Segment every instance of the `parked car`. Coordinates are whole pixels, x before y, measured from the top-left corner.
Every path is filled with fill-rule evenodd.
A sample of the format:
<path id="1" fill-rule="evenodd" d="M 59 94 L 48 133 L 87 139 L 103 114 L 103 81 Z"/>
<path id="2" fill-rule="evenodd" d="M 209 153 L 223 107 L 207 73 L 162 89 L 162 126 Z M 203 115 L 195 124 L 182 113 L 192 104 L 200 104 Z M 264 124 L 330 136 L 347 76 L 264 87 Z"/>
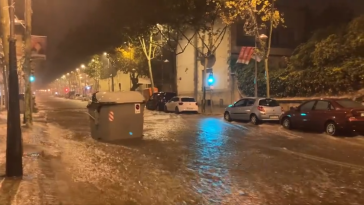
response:
<path id="1" fill-rule="evenodd" d="M 227 107 L 224 114 L 224 119 L 228 121 L 237 120 L 249 120 L 252 124 L 256 125 L 264 121 L 279 121 L 279 118 L 283 111 L 282 107 L 279 104 L 275 99 L 267 98 L 254 98 L 244 98 Z"/>
<path id="2" fill-rule="evenodd" d="M 319 99 L 317 100 L 312 100 L 302 103 L 299 107 L 292 108 L 288 111 L 283 113 L 280 119 L 281 124 L 284 128 L 289 129 L 295 128 L 302 129 L 314 129 L 320 131 L 324 130 L 327 134 L 332 136 L 337 135 L 340 130 L 363 132 L 364 130 L 364 107 L 361 102 L 357 102 L 352 100 L 346 99 Z"/>
<path id="3" fill-rule="evenodd" d="M 158 92 L 153 94 L 152 94 L 146 103 L 146 108 L 150 110 L 157 110 L 162 111 L 164 110 L 164 106 L 166 102 L 170 100 L 172 97 L 176 96 L 176 93 L 172 92 Z"/>
<path id="4" fill-rule="evenodd" d="M 82 100 L 84 98 L 83 95 L 76 93 L 78 94 L 75 94 L 73 99 L 78 100 Z"/>
<path id="5" fill-rule="evenodd" d="M 172 111 L 178 114 L 182 112 L 191 112 L 198 113 L 198 104 L 194 98 L 193 97 L 183 96 L 177 96 L 170 99 L 166 104 L 165 102 L 164 111 L 166 112 L 170 112 Z"/>

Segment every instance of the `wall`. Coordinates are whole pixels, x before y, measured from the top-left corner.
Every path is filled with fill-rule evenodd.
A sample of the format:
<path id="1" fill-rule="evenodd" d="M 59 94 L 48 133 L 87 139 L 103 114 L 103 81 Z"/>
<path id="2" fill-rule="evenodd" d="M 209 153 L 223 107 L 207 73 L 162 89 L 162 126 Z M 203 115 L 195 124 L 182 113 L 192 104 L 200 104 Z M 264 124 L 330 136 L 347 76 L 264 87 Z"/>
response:
<path id="1" fill-rule="evenodd" d="M 114 91 L 129 91 L 130 89 L 130 79 L 129 74 L 125 74 L 122 72 L 118 71 L 115 77 L 114 78 Z M 111 78 L 107 78 L 109 79 L 101 79 L 99 83 L 100 86 L 99 91 L 111 91 Z M 121 90 L 119 90 L 119 82 L 121 85 Z"/>
<path id="2" fill-rule="evenodd" d="M 197 53 L 195 47 L 203 48 L 203 44 L 201 40 L 196 38 L 193 44 L 195 46 L 189 45 L 184 52 L 176 57 L 177 77 L 177 90 L 179 95 L 194 96 L 200 103 L 202 99 L 202 84 L 207 82 L 207 79 L 202 79 L 203 75 L 203 66 L 197 59 Z M 230 36 L 231 34 L 230 29 L 228 29 L 221 43 L 217 49 L 215 54 L 216 58 L 216 62 L 213 68 L 213 74 L 215 79 L 215 83 L 212 90 L 208 89 L 206 93 L 206 99 L 212 99 L 213 104 L 218 105 L 222 99 L 224 105 L 230 104 L 233 100 L 234 93 L 233 88 L 235 87 L 231 81 L 228 61 L 230 57 Z M 185 45 L 188 41 L 184 39 L 180 41 L 180 45 Z M 222 28 L 222 24 L 217 24 L 215 29 L 218 28 Z M 186 35 L 190 37 L 194 32 L 187 32 Z"/>

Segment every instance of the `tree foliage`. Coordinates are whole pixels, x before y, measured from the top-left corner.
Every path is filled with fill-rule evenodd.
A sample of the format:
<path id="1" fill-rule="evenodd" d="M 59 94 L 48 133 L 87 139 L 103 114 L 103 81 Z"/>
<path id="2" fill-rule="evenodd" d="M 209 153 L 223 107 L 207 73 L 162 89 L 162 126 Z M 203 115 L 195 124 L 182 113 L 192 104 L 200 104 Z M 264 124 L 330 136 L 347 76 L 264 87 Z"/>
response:
<path id="1" fill-rule="evenodd" d="M 354 19 L 349 23 L 342 27 L 330 27 L 315 32 L 308 42 L 298 46 L 290 60 L 289 66 L 285 69 L 277 69 L 271 72 L 271 84 L 272 94 L 279 97 L 294 96 L 331 95 L 338 95 L 359 90 L 364 87 L 364 15 Z M 241 68 L 237 68 L 239 80 L 241 84 L 240 87 L 246 95 L 252 95 L 252 69 L 249 69 L 250 63 L 247 67 Z M 260 74 L 258 79 L 259 91 L 265 90 L 264 75 Z"/>
<path id="2" fill-rule="evenodd" d="M 147 61 L 141 48 L 137 47 L 132 44 L 127 44 L 129 45 L 124 45 L 119 47 L 115 49 L 115 53 L 112 57 L 113 61 L 113 65 L 117 70 L 121 71 L 126 74 L 129 74 L 130 79 L 132 83 L 132 87 L 131 90 L 135 90 L 138 86 L 138 81 L 139 77 L 146 76 L 148 76 L 148 66 Z"/>
<path id="3" fill-rule="evenodd" d="M 99 82 L 103 77 L 105 72 L 104 70 L 105 66 L 103 61 L 102 60 L 102 56 L 100 55 L 93 55 L 91 60 L 87 65 L 84 70 L 84 73 L 88 75 L 90 78 L 94 79 L 95 83 L 95 88 L 98 89 L 99 87 Z"/>

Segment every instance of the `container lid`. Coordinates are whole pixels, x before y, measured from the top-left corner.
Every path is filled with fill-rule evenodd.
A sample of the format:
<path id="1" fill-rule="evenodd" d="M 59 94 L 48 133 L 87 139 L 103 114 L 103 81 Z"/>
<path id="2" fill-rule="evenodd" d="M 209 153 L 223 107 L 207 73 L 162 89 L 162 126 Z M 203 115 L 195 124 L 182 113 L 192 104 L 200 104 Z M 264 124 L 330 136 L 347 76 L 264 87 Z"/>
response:
<path id="1" fill-rule="evenodd" d="M 99 103 L 115 103 L 119 104 L 128 103 L 140 103 L 144 101 L 146 101 L 145 100 L 142 94 L 138 92 L 134 91 L 124 91 L 122 92 L 100 92 L 96 93 L 96 98 Z"/>

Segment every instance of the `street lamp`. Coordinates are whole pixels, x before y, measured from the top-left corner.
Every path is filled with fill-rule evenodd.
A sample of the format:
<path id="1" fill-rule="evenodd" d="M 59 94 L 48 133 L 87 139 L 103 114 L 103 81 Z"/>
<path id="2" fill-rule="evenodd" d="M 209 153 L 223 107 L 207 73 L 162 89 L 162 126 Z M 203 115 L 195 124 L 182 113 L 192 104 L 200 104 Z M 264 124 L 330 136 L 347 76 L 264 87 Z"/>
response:
<path id="1" fill-rule="evenodd" d="M 265 50 L 264 59 L 265 72 L 266 86 L 266 94 L 269 99 L 270 96 L 270 86 L 269 77 L 268 64 L 268 60 L 267 51 L 268 50 L 264 49 Z M 260 39 L 265 42 L 268 38 L 268 36 L 264 34 L 262 34 L 259 36 L 259 40 Z"/>
<path id="2" fill-rule="evenodd" d="M 81 66 L 82 70 L 83 69 L 86 67 L 83 63 Z"/>
<path id="3" fill-rule="evenodd" d="M 258 65 L 257 58 L 258 60 L 257 51 L 257 38 L 255 38 L 255 64 L 254 81 L 254 96 L 257 97 L 258 97 L 258 87 L 257 83 L 258 77 Z M 268 37 L 264 34 L 262 34 L 258 36 L 258 39 L 263 40 L 263 41 L 267 39 Z"/>
<path id="4" fill-rule="evenodd" d="M 108 71 L 112 73 L 110 74 L 111 82 L 111 92 L 114 92 L 114 78 L 113 74 L 110 69 L 110 57 L 108 53 L 106 52 L 104 52 L 103 55 L 106 56 L 108 63 Z"/>

